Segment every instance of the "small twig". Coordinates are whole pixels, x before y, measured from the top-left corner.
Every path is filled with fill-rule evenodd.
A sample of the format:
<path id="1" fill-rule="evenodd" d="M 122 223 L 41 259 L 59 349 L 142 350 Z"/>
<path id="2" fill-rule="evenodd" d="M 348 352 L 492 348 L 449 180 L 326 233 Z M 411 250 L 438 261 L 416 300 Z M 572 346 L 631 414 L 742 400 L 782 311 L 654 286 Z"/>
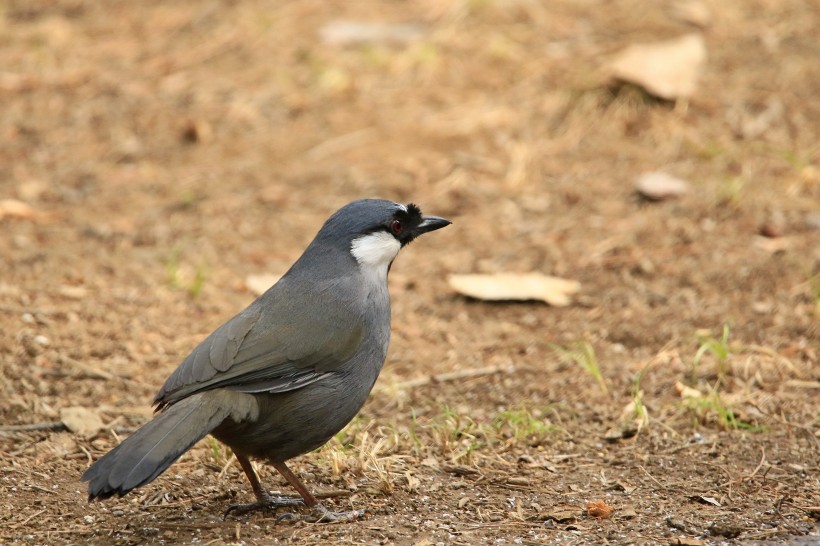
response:
<path id="1" fill-rule="evenodd" d="M 646 474 L 655 484 L 664 489 L 668 488 L 665 486 L 660 482 L 653 476 L 652 476 L 644 466 L 638 464 L 638 468 Z"/>
<path id="2" fill-rule="evenodd" d="M 24 520 L 20 522 L 8 526 L 9 529 L 15 529 L 19 527 L 21 527 L 36 517 L 42 514 L 47 511 L 44 509 L 33 514 Z"/>
<path id="3" fill-rule="evenodd" d="M 55 492 L 51 490 L 33 483 L 32 483 L 28 485 L 28 486 L 34 489 L 50 494 L 54 494 Z"/>
<path id="4" fill-rule="evenodd" d="M 18 425 L 8 425 L 0 426 L 0 434 L 8 433 L 31 432 L 41 431 L 62 432 L 67 430 L 66 425 L 61 421 L 55 421 L 53 422 L 46 422 Z"/>
<path id="5" fill-rule="evenodd" d="M 764 464 L 766 462 L 765 447 L 761 447 L 761 459 L 758 465 L 757 466 L 750 475 L 747 476 L 748 480 L 754 477 L 758 472 Z"/>
<path id="6" fill-rule="evenodd" d="M 119 380 L 129 384 L 149 389 L 154 389 L 151 385 L 119 375 L 112 374 L 106 371 L 79 361 L 63 354 L 57 356 L 60 363 L 69 365 L 87 374 L 92 378 L 113 381 Z"/>
<path id="7" fill-rule="evenodd" d="M 353 493 L 348 490 L 334 489 L 330 490 L 314 492 L 314 496 L 320 499 L 324 499 L 349 496 Z"/>
<path id="8" fill-rule="evenodd" d="M 744 534 L 744 540 L 755 540 L 763 538 L 770 536 L 776 535 L 782 531 L 782 529 L 772 529 Z"/>
<path id="9" fill-rule="evenodd" d="M 230 467 L 236 460 L 235 454 L 232 453 L 231 456 L 222 468 L 218 476 L 221 480 L 224 477 L 227 471 Z"/>
<path id="10" fill-rule="evenodd" d="M 732 479 L 719 485 L 720 488 L 737 483 L 741 483 L 754 477 L 766 462 L 765 449 L 761 447 L 761 458 L 759 463 L 755 469 L 751 473 L 747 475 Z"/>
<path id="11" fill-rule="evenodd" d="M 492 366 L 481 368 L 454 371 L 411 380 L 398 384 L 399 389 L 410 389 L 428 385 L 434 383 L 443 383 L 495 374 L 498 373 L 512 373 L 516 370 L 512 365 L 506 366 Z"/>
<path id="12" fill-rule="evenodd" d="M 90 466 L 93 462 L 93 458 L 89 451 L 83 446 L 82 445 L 78 445 L 78 447 L 82 450 L 85 455 L 87 459 L 87 462 Z"/>

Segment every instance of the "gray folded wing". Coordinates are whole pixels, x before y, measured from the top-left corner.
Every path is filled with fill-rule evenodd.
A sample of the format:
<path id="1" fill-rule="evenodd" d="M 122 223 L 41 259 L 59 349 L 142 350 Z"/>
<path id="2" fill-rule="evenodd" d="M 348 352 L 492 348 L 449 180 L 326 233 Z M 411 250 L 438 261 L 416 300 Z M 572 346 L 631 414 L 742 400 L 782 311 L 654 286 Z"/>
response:
<path id="1" fill-rule="evenodd" d="M 332 292 L 324 291 L 312 297 L 306 297 L 289 305 L 276 298 L 277 290 L 272 289 L 246 309 L 228 321 L 201 342 L 170 376 L 155 398 L 159 409 L 197 392 L 224 387 L 243 392 L 282 392 L 296 389 L 316 381 L 335 370 L 354 355 L 365 335 L 365 325 L 354 309 L 337 301 L 329 302 Z"/>

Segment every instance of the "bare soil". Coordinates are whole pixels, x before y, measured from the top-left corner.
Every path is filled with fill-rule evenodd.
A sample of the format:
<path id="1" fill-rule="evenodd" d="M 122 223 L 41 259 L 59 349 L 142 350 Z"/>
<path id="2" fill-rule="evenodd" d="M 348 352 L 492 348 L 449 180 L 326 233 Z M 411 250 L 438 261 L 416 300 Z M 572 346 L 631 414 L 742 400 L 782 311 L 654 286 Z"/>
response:
<path id="1" fill-rule="evenodd" d="M 0 199 L 16 199 L 30 208 L 0 207 L 0 514 L 0 544 L 184 544 L 354 543 L 407 544 L 814 544 L 820 542 L 820 146 L 820 73 L 817 69 L 819 4 L 794 0 L 732 0 L 710 3 L 707 25 L 699 30 L 681 16 L 698 2 L 421 0 L 416 2 L 93 2 L 82 0 L 10 0 L 0 11 Z M 79 477 L 86 467 L 151 416 L 150 400 L 167 375 L 202 338 L 253 299 L 246 277 L 285 271 L 332 210 L 366 195 L 412 202 L 455 223 L 404 250 L 392 270 L 393 338 L 388 364 L 361 416 L 325 448 L 292 461 L 292 468 L 335 509 L 368 508 L 362 521 L 332 525 L 279 522 L 270 512 L 222 518 L 228 504 L 252 500 L 251 489 L 227 450 L 204 440 L 155 482 L 122 499 L 88 505 Z M 627 44 L 671 38 L 692 31 L 705 35 L 708 61 L 694 97 L 670 104 L 608 79 L 605 62 Z M 447 285 L 448 274 L 539 271 L 580 281 L 582 290 L 570 306 L 557 308 L 538 303 L 486 303 L 460 297 Z M 344 45 L 323 41 L 321 29 L 338 20 L 413 24 L 418 37 Z M 679 199 L 649 203 L 636 197 L 633 183 L 642 172 L 661 170 L 690 181 L 690 191 Z M 68 407 L 88 407 L 102 418 L 103 429 L 85 434 L 65 430 L 60 414 Z M 574 349 L 592 347 L 603 382 L 555 348 Z M 294 493 L 262 462 L 259 471 L 270 489 Z"/>

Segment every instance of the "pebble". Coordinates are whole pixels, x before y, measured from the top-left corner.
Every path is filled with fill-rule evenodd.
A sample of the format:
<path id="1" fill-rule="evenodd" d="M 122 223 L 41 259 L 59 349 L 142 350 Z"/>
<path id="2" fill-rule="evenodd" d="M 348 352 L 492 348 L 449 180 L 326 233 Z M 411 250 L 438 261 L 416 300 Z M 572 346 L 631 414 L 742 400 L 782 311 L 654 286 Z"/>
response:
<path id="1" fill-rule="evenodd" d="M 683 180 L 662 172 L 655 171 L 642 174 L 638 179 L 635 185 L 637 192 L 644 198 L 651 201 L 659 201 L 672 199 L 680 197 L 689 191 L 689 183 Z"/>

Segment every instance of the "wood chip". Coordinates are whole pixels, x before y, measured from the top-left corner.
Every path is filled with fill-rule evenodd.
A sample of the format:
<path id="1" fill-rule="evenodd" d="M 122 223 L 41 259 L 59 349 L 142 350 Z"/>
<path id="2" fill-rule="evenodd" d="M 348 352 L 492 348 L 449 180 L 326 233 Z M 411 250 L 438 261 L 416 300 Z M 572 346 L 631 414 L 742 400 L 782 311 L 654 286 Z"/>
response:
<path id="1" fill-rule="evenodd" d="M 491 301 L 526 301 L 539 300 L 554 306 L 566 306 L 570 304 L 572 295 L 580 291 L 580 282 L 534 273 L 517 274 L 513 273 L 451 275 L 448 279 L 450 286 L 457 292 L 463 295 L 482 300 Z"/>

